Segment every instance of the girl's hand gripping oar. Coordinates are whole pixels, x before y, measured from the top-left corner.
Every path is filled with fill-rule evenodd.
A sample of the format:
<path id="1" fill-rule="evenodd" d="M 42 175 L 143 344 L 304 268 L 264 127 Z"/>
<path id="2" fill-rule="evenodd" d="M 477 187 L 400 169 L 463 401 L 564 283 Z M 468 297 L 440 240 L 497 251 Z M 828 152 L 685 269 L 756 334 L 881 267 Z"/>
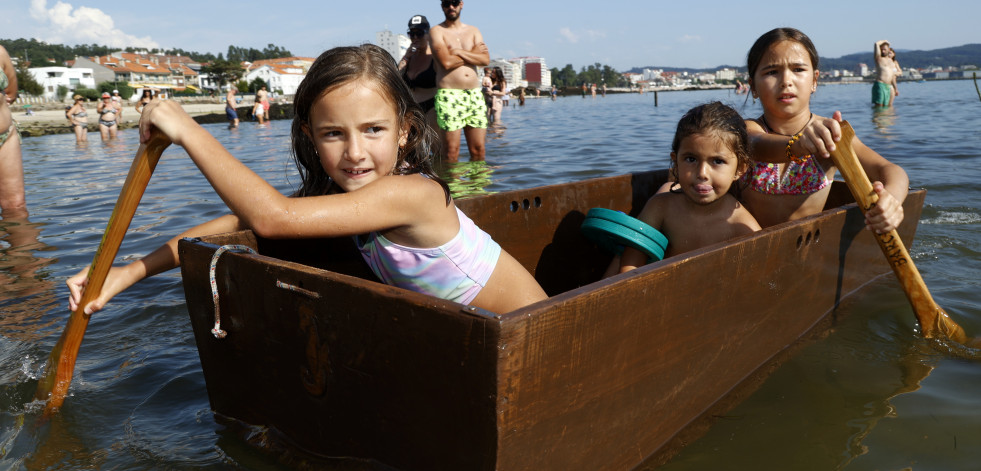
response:
<path id="1" fill-rule="evenodd" d="M 924 337 L 931 338 L 941 335 L 963 344 L 967 344 L 967 337 L 964 331 L 933 299 L 896 230 L 874 235 L 879 245 L 898 278 L 919 322 Z M 848 187 L 864 213 L 876 205 L 878 197 L 851 144 L 854 137 L 854 131 L 847 121 L 841 121 L 842 136 L 831 156 L 835 164 L 841 172 Z M 970 344 L 976 344 L 979 340 L 972 340 Z"/>
<path id="2" fill-rule="evenodd" d="M 48 400 L 45 409 L 46 415 L 59 408 L 67 394 L 72 377 L 76 359 L 90 316 L 84 312 L 85 307 L 99 296 L 106 278 L 126 232 L 162 152 L 171 142 L 161 134 L 154 134 L 148 141 L 140 146 L 111 216 L 89 272 L 87 285 L 77 308 L 72 312 L 65 330 L 49 356 L 45 375 L 39 382 L 35 397 L 39 400 Z"/>

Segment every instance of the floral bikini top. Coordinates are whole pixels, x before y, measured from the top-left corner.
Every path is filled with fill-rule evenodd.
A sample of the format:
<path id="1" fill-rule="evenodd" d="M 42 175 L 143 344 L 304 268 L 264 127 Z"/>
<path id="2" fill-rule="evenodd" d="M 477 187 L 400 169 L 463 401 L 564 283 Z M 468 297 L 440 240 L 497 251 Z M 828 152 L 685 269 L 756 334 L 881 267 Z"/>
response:
<path id="1" fill-rule="evenodd" d="M 819 191 L 831 183 L 827 178 L 825 171 L 816 158 L 808 156 L 803 163 L 791 162 L 786 163 L 782 175 L 778 164 L 763 162 L 754 162 L 750 165 L 750 169 L 741 177 L 741 182 L 762 194 L 779 195 L 807 195 Z M 767 134 L 773 133 L 762 119 L 756 120 Z"/>

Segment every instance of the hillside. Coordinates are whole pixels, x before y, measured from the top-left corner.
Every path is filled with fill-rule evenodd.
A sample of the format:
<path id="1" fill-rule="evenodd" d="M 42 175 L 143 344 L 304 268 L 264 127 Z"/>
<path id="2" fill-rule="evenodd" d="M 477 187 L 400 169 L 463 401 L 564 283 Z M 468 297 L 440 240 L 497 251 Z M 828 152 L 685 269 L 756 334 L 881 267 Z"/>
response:
<path id="1" fill-rule="evenodd" d="M 926 51 L 897 49 L 897 59 L 903 68 L 914 68 L 921 69 L 929 67 L 950 67 L 981 66 L 981 44 L 968 44 L 955 47 Z M 874 68 L 872 60 L 872 47 L 870 43 L 869 51 L 847 55 L 836 59 L 821 58 L 821 68 L 826 70 L 835 69 L 855 69 L 860 62 Z"/>
<path id="2" fill-rule="evenodd" d="M 923 69 L 931 66 L 948 67 L 981 66 L 981 44 L 969 44 L 960 46 L 926 51 L 897 49 L 897 57 L 902 67 Z M 850 54 L 837 58 L 820 57 L 820 69 L 825 70 L 839 69 L 848 70 L 855 70 L 860 62 L 874 68 L 872 60 L 872 45 L 870 41 L 868 51 Z M 645 69 L 662 69 L 667 71 L 690 72 L 703 72 L 712 71 L 727 67 L 741 71 L 745 71 L 745 65 L 720 65 L 710 69 L 698 69 L 663 66 L 655 66 L 635 67 L 627 72 L 640 73 Z"/>

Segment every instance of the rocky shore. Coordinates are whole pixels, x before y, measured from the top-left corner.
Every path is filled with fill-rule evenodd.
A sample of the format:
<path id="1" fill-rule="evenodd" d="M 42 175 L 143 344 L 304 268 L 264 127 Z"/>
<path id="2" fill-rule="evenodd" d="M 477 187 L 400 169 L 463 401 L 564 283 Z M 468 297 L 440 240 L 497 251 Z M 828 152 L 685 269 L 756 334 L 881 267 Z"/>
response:
<path id="1" fill-rule="evenodd" d="M 32 108 L 33 113 L 29 115 L 19 109 L 13 115 L 22 137 L 34 137 L 52 134 L 72 134 L 73 130 L 65 116 L 65 112 L 62 105 L 48 105 L 39 109 Z M 198 103 L 182 103 L 187 113 L 199 123 L 226 123 L 225 108 L 223 103 Z M 123 109 L 122 118 L 118 129 L 127 129 L 137 127 L 140 114 L 130 104 Z M 293 115 L 293 108 L 291 103 L 273 103 L 270 110 L 269 119 L 291 119 Z M 89 116 L 88 123 L 89 132 L 98 135 L 99 131 L 97 114 L 94 103 L 86 107 Z M 236 110 L 242 123 L 251 120 L 251 104 L 237 106 Z"/>

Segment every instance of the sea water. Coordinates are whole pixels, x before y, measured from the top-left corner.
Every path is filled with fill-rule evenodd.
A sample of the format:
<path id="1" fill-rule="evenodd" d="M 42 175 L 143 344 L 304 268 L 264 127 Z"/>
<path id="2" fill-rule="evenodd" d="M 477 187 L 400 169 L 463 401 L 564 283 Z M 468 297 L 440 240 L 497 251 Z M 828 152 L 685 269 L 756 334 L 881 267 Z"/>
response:
<path id="1" fill-rule="evenodd" d="M 261 444 L 261 429 L 251 441 L 227 430 L 212 414 L 185 306 L 179 272 L 174 270 L 137 284 L 92 317 L 80 351 L 70 394 L 60 412 L 48 421 L 40 421 L 39 404 L 32 400 L 42 368 L 69 315 L 65 280 L 91 262 L 138 145 L 136 130 L 123 130 L 116 141 L 104 144 L 92 133 L 88 145 L 76 145 L 71 133 L 23 139 L 23 153 L 30 219 L 0 221 L 0 469 L 285 469 Z M 822 470 L 977 470 L 981 461 L 981 363 L 939 353 L 917 335 L 913 314 L 898 283 L 887 275 L 846 300 L 841 309 L 847 316 L 828 337 L 811 344 L 775 372 L 750 398 L 718 420 L 707 435 L 686 447 L 663 470 L 767 469 Z M 980 277 L 981 269 L 981 171 L 981 103 L 971 81 L 902 83 L 894 109 L 873 111 L 868 85 L 822 85 L 812 100 L 812 111 L 825 117 L 840 109 L 865 143 L 909 172 L 911 186 L 929 190 L 912 255 L 937 302 L 971 335 L 981 335 Z M 461 197 L 666 167 L 677 119 L 692 106 L 717 99 L 730 104 L 746 116 L 760 115 L 760 105 L 729 90 L 660 92 L 631 94 L 591 97 L 529 98 L 523 107 L 514 99 L 487 136 L 487 162 L 448 164 L 442 170 Z M 117 264 L 136 260 L 185 229 L 228 211 L 182 150 L 170 147 L 161 159 L 117 257 Z M 285 194 L 297 187 L 298 175 L 289 158 L 289 121 L 274 121 L 262 126 L 246 121 L 233 131 L 219 124 L 205 126 L 226 148 Z M 336 469 L 355 469 L 358 464 L 338 464 Z"/>

